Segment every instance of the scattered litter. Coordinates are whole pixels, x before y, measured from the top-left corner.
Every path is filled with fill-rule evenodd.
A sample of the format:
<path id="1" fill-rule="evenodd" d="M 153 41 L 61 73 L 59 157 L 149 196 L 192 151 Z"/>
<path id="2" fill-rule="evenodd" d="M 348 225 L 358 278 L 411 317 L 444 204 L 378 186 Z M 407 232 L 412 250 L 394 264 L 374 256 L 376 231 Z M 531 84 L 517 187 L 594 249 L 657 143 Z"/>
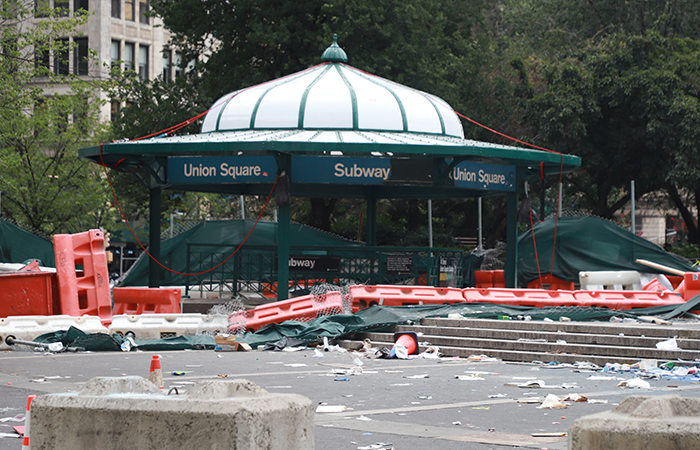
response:
<path id="1" fill-rule="evenodd" d="M 308 365 L 304 363 L 292 363 L 290 364 L 283 364 L 287 367 L 291 367 L 296 368 L 301 367 L 305 367 Z"/>
<path id="2" fill-rule="evenodd" d="M 651 387 L 649 382 L 645 381 L 640 378 L 635 378 L 627 380 L 621 381 L 616 387 L 637 388 L 645 388 L 647 389 Z"/>
<path id="3" fill-rule="evenodd" d="M 25 415 L 23 414 L 19 414 L 13 417 L 0 418 L 0 422 L 21 422 L 25 420 Z"/>
<path id="4" fill-rule="evenodd" d="M 564 340 L 558 340 L 557 339 L 556 344 L 562 345 L 566 345 L 568 343 Z"/>
<path id="5" fill-rule="evenodd" d="M 675 338 L 674 338 L 667 340 L 656 343 L 656 348 L 662 350 L 680 350 L 680 349 Z"/>
<path id="6" fill-rule="evenodd" d="M 342 405 L 319 405 L 316 409 L 317 414 L 318 413 L 336 413 L 346 411 L 349 409 L 346 406 Z"/>
<path id="7" fill-rule="evenodd" d="M 350 381 L 350 379 L 346 377 L 342 378 L 335 378 L 334 381 Z"/>
<path id="8" fill-rule="evenodd" d="M 393 444 L 391 443 L 376 443 L 378 444 L 374 444 L 367 446 L 362 446 L 358 447 L 358 450 L 394 450 Z"/>
<path id="9" fill-rule="evenodd" d="M 534 437 L 566 437 L 566 432 L 552 432 L 548 433 L 532 433 L 531 436 Z"/>
<path id="10" fill-rule="evenodd" d="M 407 375 L 403 376 L 403 378 L 410 379 L 422 379 L 429 378 L 429 375 L 427 374 L 420 374 L 418 375 Z"/>
<path id="11" fill-rule="evenodd" d="M 415 397 L 422 400 L 429 400 L 433 398 L 432 396 L 429 396 L 425 394 L 421 393 L 420 393 Z"/>
<path id="12" fill-rule="evenodd" d="M 486 355 L 470 355 L 467 359 L 467 361 L 490 362 L 501 362 L 501 359 L 493 357 L 490 357 Z"/>
<path id="13" fill-rule="evenodd" d="M 453 423 L 452 421 L 452 425 L 462 425 L 461 421 L 454 421 Z"/>
<path id="14" fill-rule="evenodd" d="M 523 403 L 527 404 L 542 403 L 543 400 L 539 397 L 530 397 L 528 398 L 521 398 L 516 400 L 517 403 Z"/>
<path id="15" fill-rule="evenodd" d="M 459 380 L 485 380 L 485 378 L 484 378 L 478 374 L 469 374 L 465 375 L 455 375 L 455 378 Z"/>
<path id="16" fill-rule="evenodd" d="M 489 410 L 490 408 L 491 407 L 487 407 L 481 406 L 483 407 L 472 407 L 473 410 Z"/>
<path id="17" fill-rule="evenodd" d="M 374 420 L 370 418 L 362 415 L 356 418 L 357 420 L 366 421 L 370 421 Z"/>
<path id="18" fill-rule="evenodd" d="M 411 386 L 414 384 L 412 383 L 398 383 L 396 384 L 392 384 L 389 386 L 394 386 L 398 387 L 403 386 Z"/>
<path id="19" fill-rule="evenodd" d="M 559 397 L 553 394 L 549 394 L 538 408 L 539 409 L 563 409 L 568 408 L 569 405 L 567 403 L 563 403 L 559 398 Z"/>
<path id="20" fill-rule="evenodd" d="M 592 375 L 587 378 L 589 380 L 613 380 L 616 378 L 613 376 L 596 375 Z"/>
<path id="21" fill-rule="evenodd" d="M 563 397 L 562 401 L 583 402 L 588 402 L 588 398 L 575 393 L 571 393 L 573 394 L 568 394 L 564 399 Z"/>
<path id="22" fill-rule="evenodd" d="M 0 438 L 22 438 L 22 435 L 15 433 L 0 433 Z"/>
<path id="23" fill-rule="evenodd" d="M 321 358 L 324 357 L 324 353 L 317 348 L 315 348 L 313 357 L 317 358 Z"/>
<path id="24" fill-rule="evenodd" d="M 489 395 L 488 398 L 506 398 L 507 396 L 507 394 L 504 394 L 501 393 L 497 394 Z"/>
<path id="25" fill-rule="evenodd" d="M 607 404 L 609 400 L 605 399 L 588 399 L 588 403 L 595 404 Z"/>

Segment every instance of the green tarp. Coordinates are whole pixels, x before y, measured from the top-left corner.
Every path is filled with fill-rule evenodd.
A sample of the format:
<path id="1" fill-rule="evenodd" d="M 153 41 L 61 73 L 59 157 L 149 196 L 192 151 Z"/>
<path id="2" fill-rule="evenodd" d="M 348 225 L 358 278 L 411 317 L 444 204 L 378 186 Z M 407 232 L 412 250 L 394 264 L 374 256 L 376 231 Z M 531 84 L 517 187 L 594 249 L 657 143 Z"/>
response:
<path id="1" fill-rule="evenodd" d="M 50 241 L 37 236 L 7 221 L 0 219 L 0 262 L 5 263 L 23 263 L 34 258 L 40 260 L 43 266 L 48 267 L 55 267 L 55 259 L 53 243 Z"/>
<path id="2" fill-rule="evenodd" d="M 193 244 L 193 251 L 208 251 L 219 254 L 230 254 L 246 237 L 255 224 L 255 220 L 223 220 L 219 221 L 205 221 L 175 237 L 165 240 L 161 244 L 161 263 L 173 271 L 161 271 L 160 284 L 164 286 L 185 285 L 190 281 L 187 277 L 171 272 L 187 273 L 187 244 Z M 364 244 L 328 234 L 300 224 L 290 224 L 290 240 L 293 245 L 304 245 L 310 247 L 363 247 Z M 260 221 L 245 243 L 245 248 L 260 246 L 277 246 L 277 223 Z M 148 274 L 149 261 L 147 253 L 143 253 L 137 261 L 118 284 L 120 286 L 148 286 Z M 195 273 L 207 270 L 220 261 L 207 259 L 202 265 L 191 262 L 188 273 Z"/>
<path id="3" fill-rule="evenodd" d="M 523 286 L 539 277 L 537 261 L 542 275 L 549 274 L 552 268 L 552 248 L 555 243 L 553 275 L 563 280 L 578 283 L 580 271 L 617 271 L 630 270 L 649 273 L 665 273 L 642 264 L 636 263 L 636 259 L 643 259 L 686 272 L 697 271 L 691 264 L 665 251 L 657 245 L 622 228 L 604 219 L 593 217 L 562 217 L 558 219 L 555 242 L 555 219 L 549 219 L 538 224 L 533 228 L 537 253 L 533 244 L 533 232 L 529 230 L 521 234 L 518 239 L 518 284 Z"/>

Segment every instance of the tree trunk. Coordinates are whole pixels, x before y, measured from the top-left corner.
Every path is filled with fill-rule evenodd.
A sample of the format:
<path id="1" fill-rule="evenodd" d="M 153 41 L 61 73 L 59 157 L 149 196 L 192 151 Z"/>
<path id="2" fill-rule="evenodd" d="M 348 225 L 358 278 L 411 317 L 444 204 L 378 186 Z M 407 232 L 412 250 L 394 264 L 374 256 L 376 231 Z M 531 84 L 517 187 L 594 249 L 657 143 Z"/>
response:
<path id="1" fill-rule="evenodd" d="M 324 198 L 310 198 L 311 205 L 310 218 L 310 226 L 329 232 L 331 231 L 331 221 L 330 219 L 338 200 L 337 198 L 328 199 L 328 204 Z"/>
<path id="2" fill-rule="evenodd" d="M 688 242 L 696 245 L 699 241 L 698 230 L 691 212 L 684 203 L 678 191 L 676 186 L 672 184 L 667 184 L 666 190 L 674 204 L 678 209 L 685 223 L 688 230 Z M 698 202 L 698 195 L 700 190 L 695 189 L 696 205 Z"/>

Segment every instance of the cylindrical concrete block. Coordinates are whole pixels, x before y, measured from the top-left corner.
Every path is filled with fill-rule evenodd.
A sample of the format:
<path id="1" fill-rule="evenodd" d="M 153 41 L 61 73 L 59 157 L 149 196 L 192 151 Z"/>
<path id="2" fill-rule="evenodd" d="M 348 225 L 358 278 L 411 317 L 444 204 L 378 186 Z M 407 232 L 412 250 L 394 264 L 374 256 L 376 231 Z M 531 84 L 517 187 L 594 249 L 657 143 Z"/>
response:
<path id="1" fill-rule="evenodd" d="M 611 411 L 590 415 L 577 419 L 568 430 L 568 450 L 688 450 L 697 449 L 700 441 L 700 399 L 670 395 L 668 396 L 629 396 Z"/>
<path id="2" fill-rule="evenodd" d="M 144 450 L 165 449 L 169 450 L 214 449 L 248 450 L 257 449 L 280 450 L 306 450 L 314 448 L 314 412 L 311 401 L 305 397 L 293 394 L 271 394 L 248 380 L 214 380 L 200 382 L 183 395 L 166 395 L 151 383 L 140 377 L 121 377 L 117 378 L 93 378 L 79 393 L 42 395 L 32 403 L 32 419 L 31 442 L 33 450 Z"/>

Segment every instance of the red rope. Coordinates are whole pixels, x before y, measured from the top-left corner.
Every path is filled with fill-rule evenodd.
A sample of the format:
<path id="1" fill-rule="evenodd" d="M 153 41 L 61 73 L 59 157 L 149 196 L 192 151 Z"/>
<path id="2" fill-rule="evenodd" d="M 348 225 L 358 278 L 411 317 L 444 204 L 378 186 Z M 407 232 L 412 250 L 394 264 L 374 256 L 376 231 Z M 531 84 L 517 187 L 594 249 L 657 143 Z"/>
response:
<path id="1" fill-rule="evenodd" d="M 225 259 L 215 266 L 203 271 L 195 273 L 184 273 L 168 268 L 155 258 L 148 251 L 138 238 L 127 220 L 120 204 L 108 173 L 107 168 L 102 158 L 102 144 L 99 145 L 100 156 L 105 173 L 114 199 L 123 219 L 134 238 L 145 253 L 162 268 L 172 273 L 185 276 L 195 276 L 205 274 L 214 270 L 220 267 L 233 257 L 241 248 L 255 229 L 265 210 L 268 205 L 276 186 L 279 176 L 277 175 L 267 199 L 252 228 L 238 247 Z"/>

